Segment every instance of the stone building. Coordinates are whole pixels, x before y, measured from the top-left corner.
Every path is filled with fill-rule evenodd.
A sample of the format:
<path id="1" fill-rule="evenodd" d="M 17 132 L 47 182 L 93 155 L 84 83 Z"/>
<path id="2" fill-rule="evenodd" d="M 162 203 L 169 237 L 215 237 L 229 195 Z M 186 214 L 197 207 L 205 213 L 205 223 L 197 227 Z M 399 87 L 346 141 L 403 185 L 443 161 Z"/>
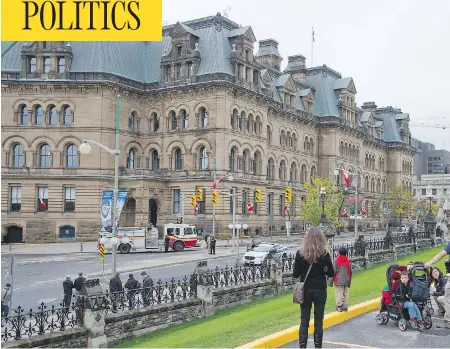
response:
<path id="1" fill-rule="evenodd" d="M 66 238 L 95 239 L 100 225 L 100 202 L 102 191 L 113 187 L 114 157 L 94 145 L 90 155 L 81 155 L 78 150 L 83 139 L 91 139 L 115 149 L 115 114 L 120 112 L 120 188 L 129 190 L 128 200 L 121 216 L 121 226 L 138 226 L 174 222 L 184 204 L 185 221 L 210 231 L 212 219 L 212 185 L 215 166 L 217 178 L 233 173 L 233 182 L 226 179 L 219 183 L 220 200 L 216 208 L 217 232 L 229 233 L 231 201 L 229 192 L 236 187 L 236 213 L 249 224 L 250 233 L 264 233 L 271 229 L 280 230 L 287 218 L 285 208 L 289 206 L 291 225 L 296 231 L 304 228 L 298 214 L 305 196 L 304 183 L 317 175 L 335 181 L 333 173 L 335 167 L 360 173 L 359 185 L 370 213 L 370 205 L 391 186 L 400 183 L 411 190 L 413 153 L 408 115 L 393 107 L 379 108 L 372 101 L 357 107 L 355 82 L 326 66 L 306 67 L 304 56 L 289 56 L 286 68 L 281 70 L 282 57 L 275 39 L 257 40 L 250 26 L 243 27 L 218 15 L 163 27 L 163 42 L 2 42 L 2 235 L 6 241 L 44 242 Z M 199 187 L 205 188 L 205 200 L 195 216 L 189 199 Z M 263 200 L 255 205 L 254 213 L 247 215 L 247 200 L 254 201 L 255 188 L 262 188 Z M 284 187 L 293 187 L 294 196 L 292 205 L 284 204 Z"/>

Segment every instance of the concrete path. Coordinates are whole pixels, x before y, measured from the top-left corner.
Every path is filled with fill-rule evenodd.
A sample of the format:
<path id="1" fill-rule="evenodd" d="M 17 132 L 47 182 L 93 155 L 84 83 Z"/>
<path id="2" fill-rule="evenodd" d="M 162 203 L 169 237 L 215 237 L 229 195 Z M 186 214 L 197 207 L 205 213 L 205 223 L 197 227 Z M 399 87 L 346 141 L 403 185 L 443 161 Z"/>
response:
<path id="1" fill-rule="evenodd" d="M 329 328 L 324 331 L 324 336 L 323 347 L 326 348 L 450 348 L 450 330 L 443 329 L 439 329 L 434 326 L 430 330 L 423 332 L 409 328 L 404 332 L 400 331 L 396 323 L 391 321 L 386 325 L 376 325 L 375 317 L 378 312 L 373 312 L 361 316 L 342 324 Z M 298 348 L 298 340 L 282 347 L 284 348 Z M 308 347 L 314 348 L 312 334 L 309 339 Z M 433 323 L 439 322 L 440 318 L 434 316 Z"/>

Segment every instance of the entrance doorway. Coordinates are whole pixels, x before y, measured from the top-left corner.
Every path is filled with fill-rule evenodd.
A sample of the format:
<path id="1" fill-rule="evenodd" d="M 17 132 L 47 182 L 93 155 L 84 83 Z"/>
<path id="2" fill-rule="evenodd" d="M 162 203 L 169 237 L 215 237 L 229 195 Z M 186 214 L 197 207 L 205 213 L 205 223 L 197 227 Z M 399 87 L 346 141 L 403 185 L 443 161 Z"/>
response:
<path id="1" fill-rule="evenodd" d="M 157 203 L 155 199 L 150 199 L 149 202 L 149 221 L 152 225 L 156 227 L 157 221 L 157 209 L 158 211 Z"/>
<path id="2" fill-rule="evenodd" d="M 123 215 L 124 213 L 125 222 L 124 227 L 134 227 L 135 225 L 136 205 L 136 201 L 134 198 L 130 198 L 126 203 L 125 205 Z"/>
<path id="3" fill-rule="evenodd" d="M 67 238 L 75 238 L 75 227 L 68 225 L 64 225 L 66 226 L 61 226 L 59 229 L 59 237 L 60 239 Z"/>
<path id="4" fill-rule="evenodd" d="M 7 234 L 4 236 L 3 241 L 5 243 L 23 243 L 23 228 L 22 228 L 18 226 L 9 226 L 7 229 Z"/>

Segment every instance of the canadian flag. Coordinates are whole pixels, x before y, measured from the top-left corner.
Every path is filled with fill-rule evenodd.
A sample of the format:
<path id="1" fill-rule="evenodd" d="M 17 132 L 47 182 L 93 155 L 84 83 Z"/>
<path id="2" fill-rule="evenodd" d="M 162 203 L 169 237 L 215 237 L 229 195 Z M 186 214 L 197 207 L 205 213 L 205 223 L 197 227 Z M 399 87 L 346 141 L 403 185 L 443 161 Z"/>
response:
<path id="1" fill-rule="evenodd" d="M 197 200 L 195 207 L 194 205 L 194 213 L 198 213 L 199 208 L 199 204 Z"/>
<path id="2" fill-rule="evenodd" d="M 344 217 L 348 217 L 348 215 L 346 209 L 343 209 L 342 216 Z"/>
<path id="3" fill-rule="evenodd" d="M 348 172 L 344 171 L 343 172 L 343 178 L 345 183 L 347 187 L 349 187 L 350 181 L 350 176 Z"/>
<path id="4" fill-rule="evenodd" d="M 45 203 L 41 198 L 40 201 L 40 206 L 41 208 L 46 209 L 47 207 Z"/>
<path id="5" fill-rule="evenodd" d="M 366 211 L 363 209 L 362 208 L 361 213 L 364 217 L 366 215 Z"/>
<path id="6" fill-rule="evenodd" d="M 247 211 L 249 212 L 253 212 L 254 208 L 254 207 L 253 203 L 249 200 L 247 203 Z"/>
<path id="7" fill-rule="evenodd" d="M 224 179 L 225 179 L 225 176 L 224 176 L 220 178 L 219 178 L 214 181 L 212 186 L 213 190 L 216 190 L 217 184 Z"/>

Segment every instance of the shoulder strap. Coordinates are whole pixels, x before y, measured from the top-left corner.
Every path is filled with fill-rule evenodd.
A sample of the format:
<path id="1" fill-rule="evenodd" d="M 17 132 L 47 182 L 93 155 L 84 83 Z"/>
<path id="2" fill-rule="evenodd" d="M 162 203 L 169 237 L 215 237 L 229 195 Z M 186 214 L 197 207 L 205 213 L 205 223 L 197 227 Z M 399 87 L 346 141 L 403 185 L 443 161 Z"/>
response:
<path id="1" fill-rule="evenodd" d="M 9 291 L 10 290 L 6 290 L 5 295 L 4 293 L 3 300 L 4 300 L 6 296 Z"/>
<path id="2" fill-rule="evenodd" d="M 305 283 L 311 270 L 313 264 L 310 264 L 309 268 L 308 269 L 307 273 L 304 279 L 304 281 Z"/>

